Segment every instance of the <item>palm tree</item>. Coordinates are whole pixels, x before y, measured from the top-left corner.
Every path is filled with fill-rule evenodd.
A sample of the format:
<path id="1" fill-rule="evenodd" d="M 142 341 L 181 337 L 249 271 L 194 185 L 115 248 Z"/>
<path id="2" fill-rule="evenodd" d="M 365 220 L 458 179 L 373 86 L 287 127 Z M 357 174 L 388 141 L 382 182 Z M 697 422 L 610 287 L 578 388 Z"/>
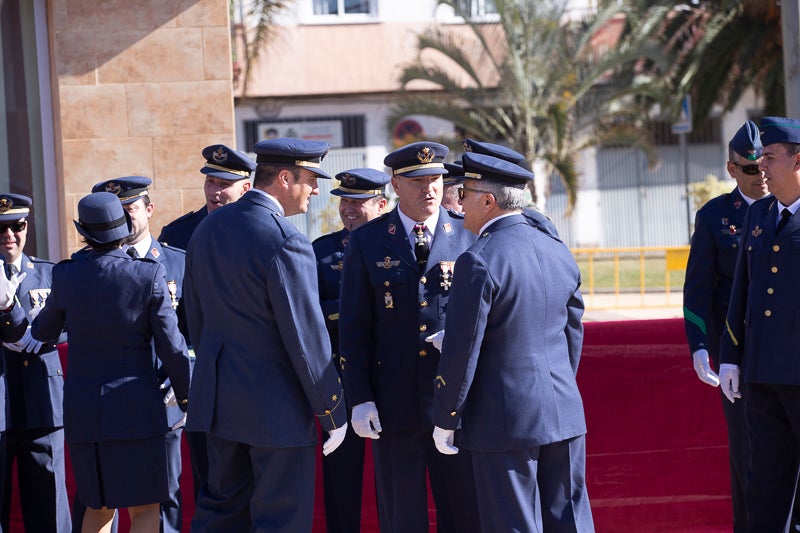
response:
<path id="1" fill-rule="evenodd" d="M 456 0 L 440 0 L 438 4 L 448 6 L 465 21 L 465 25 L 438 27 L 418 37 L 418 58 L 405 68 L 400 79 L 403 89 L 415 89 L 423 82 L 437 88 L 433 91 L 406 90 L 395 104 L 389 120 L 390 132 L 394 125 L 408 115 L 421 114 L 448 120 L 465 135 L 508 145 L 525 155 L 527 160 L 559 175 L 566 189 L 569 210 L 575 205 L 579 175 L 574 156 L 583 148 L 611 142 L 637 146 L 646 150 L 651 163 L 656 160 L 648 140 L 645 108 L 658 93 L 659 84 L 639 71 L 640 57 L 647 57 L 652 64 L 660 65 L 661 53 L 647 38 L 650 32 L 633 27 L 621 14 L 621 6 L 611 5 L 589 19 L 568 21 L 566 17 L 566 2 L 555 0 L 495 0 L 498 21 L 490 23 L 474 20 L 460 8 L 463 2 Z M 620 33 L 610 50 L 602 56 L 598 56 L 596 39 L 604 32 Z M 543 199 L 531 190 L 534 199 L 541 207 Z"/>
<path id="2" fill-rule="evenodd" d="M 660 73 L 665 90 L 674 95 L 668 110 L 672 117 L 677 116 L 682 98 L 690 94 L 693 104 L 693 119 L 698 125 L 712 114 L 714 104 L 721 104 L 725 112 L 733 108 L 747 89 L 751 88 L 763 98 L 765 115 L 785 115 L 785 105 L 781 27 L 781 15 L 778 0 L 694 0 L 690 2 L 678 3 L 673 0 L 625 0 L 628 11 L 644 13 L 643 19 L 648 21 L 653 40 L 660 43 L 669 57 L 668 68 Z"/>
<path id="3" fill-rule="evenodd" d="M 236 38 L 241 38 L 245 67 L 242 79 L 242 94 L 246 93 L 252 65 L 256 63 L 262 50 L 266 48 L 267 42 L 273 38 L 276 26 L 275 18 L 291 4 L 292 0 L 253 0 L 246 2 L 249 6 L 246 12 L 244 6 L 246 0 L 229 0 L 230 20 L 239 20 L 239 24 L 232 24 L 232 33 L 234 60 L 235 69 L 239 62 L 236 57 L 237 51 Z M 234 78 L 237 79 L 237 73 L 234 73 Z"/>

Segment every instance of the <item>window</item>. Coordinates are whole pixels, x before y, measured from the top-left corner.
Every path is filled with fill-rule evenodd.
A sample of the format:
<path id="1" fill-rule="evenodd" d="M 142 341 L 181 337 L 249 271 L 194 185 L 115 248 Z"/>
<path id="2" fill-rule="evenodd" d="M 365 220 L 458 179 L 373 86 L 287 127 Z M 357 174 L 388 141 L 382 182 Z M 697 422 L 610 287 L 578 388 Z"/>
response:
<path id="1" fill-rule="evenodd" d="M 479 18 L 483 18 L 487 15 L 492 15 L 497 14 L 497 9 L 494 0 L 457 0 L 457 7 L 471 19 Z"/>
<path id="2" fill-rule="evenodd" d="M 372 14 L 371 4 L 371 0 L 313 0 L 313 15 L 347 15 Z"/>

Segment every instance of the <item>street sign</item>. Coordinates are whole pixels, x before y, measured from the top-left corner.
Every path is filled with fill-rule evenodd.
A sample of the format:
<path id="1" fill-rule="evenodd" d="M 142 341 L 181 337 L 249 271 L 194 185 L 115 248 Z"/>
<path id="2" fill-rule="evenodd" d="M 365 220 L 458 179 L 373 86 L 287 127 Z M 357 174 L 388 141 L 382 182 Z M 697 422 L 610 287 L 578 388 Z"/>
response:
<path id="1" fill-rule="evenodd" d="M 673 134 L 687 134 L 692 132 L 692 118 L 691 103 L 689 97 L 685 96 L 682 101 L 681 106 L 680 115 L 677 121 L 672 125 L 671 130 Z"/>

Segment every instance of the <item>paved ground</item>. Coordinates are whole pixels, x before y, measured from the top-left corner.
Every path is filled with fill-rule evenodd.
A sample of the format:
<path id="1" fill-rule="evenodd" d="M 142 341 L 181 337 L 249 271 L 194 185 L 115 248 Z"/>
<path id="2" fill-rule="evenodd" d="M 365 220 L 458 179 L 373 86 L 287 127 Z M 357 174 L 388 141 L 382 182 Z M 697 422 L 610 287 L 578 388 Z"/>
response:
<path id="1" fill-rule="evenodd" d="M 622 320 L 640 320 L 670 318 L 679 318 L 683 317 L 682 302 L 682 293 L 674 292 L 669 294 L 664 293 L 630 294 L 583 294 L 586 309 L 583 320 L 592 322 Z"/>

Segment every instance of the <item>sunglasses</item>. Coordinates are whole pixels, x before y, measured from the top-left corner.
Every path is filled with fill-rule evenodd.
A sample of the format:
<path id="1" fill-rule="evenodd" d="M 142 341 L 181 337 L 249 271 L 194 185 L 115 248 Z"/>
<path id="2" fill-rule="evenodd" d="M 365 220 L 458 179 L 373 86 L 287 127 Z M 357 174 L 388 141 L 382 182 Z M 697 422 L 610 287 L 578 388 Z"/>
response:
<path id="1" fill-rule="evenodd" d="M 755 175 L 760 174 L 759 165 L 755 164 L 743 165 L 730 161 L 731 164 L 740 168 L 744 174 L 749 175 Z"/>
<path id="2" fill-rule="evenodd" d="M 479 189 L 467 188 L 462 186 L 462 187 L 458 189 L 458 199 L 463 201 L 465 194 L 466 191 L 470 191 L 489 194 L 495 194 L 491 192 L 491 191 Z"/>
<path id="3" fill-rule="evenodd" d="M 0 233 L 4 233 L 10 228 L 13 233 L 18 233 L 26 229 L 27 223 L 26 221 L 18 221 L 4 224 L 0 224 Z"/>

